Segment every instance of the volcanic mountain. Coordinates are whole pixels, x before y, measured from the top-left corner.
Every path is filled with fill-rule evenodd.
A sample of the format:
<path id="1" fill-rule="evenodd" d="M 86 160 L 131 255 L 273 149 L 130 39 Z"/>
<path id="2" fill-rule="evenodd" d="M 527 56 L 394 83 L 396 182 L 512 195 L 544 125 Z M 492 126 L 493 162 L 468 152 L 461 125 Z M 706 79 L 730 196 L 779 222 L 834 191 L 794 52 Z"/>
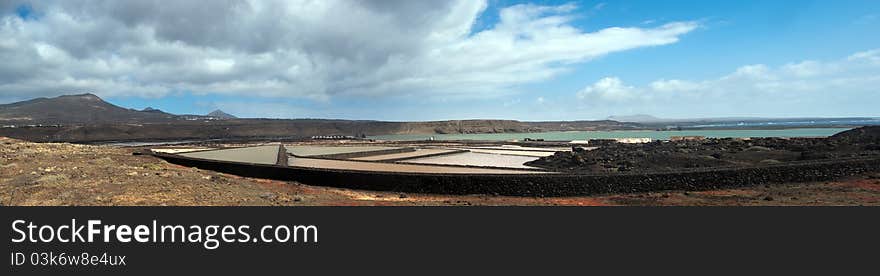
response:
<path id="1" fill-rule="evenodd" d="M 53 98 L 38 98 L 26 101 L 0 105 L 0 124 L 89 124 L 158 122 L 174 120 L 178 119 L 176 115 L 165 113 L 154 109 L 141 111 L 123 108 L 106 102 L 94 94 L 81 94 L 77 95 L 66 95 Z"/>
<path id="2" fill-rule="evenodd" d="M 236 119 L 237 117 L 230 114 L 224 112 L 218 109 L 219 110 L 215 110 L 212 112 L 207 114 L 206 116 L 209 117 L 220 119 Z"/>

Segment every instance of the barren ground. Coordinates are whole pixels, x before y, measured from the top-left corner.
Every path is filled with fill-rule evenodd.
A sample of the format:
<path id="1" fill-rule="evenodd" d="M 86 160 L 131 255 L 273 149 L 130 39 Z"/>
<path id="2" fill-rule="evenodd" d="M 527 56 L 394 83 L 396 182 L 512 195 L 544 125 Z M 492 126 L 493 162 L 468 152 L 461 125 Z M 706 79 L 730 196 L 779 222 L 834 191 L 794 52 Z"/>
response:
<path id="1" fill-rule="evenodd" d="M 243 177 L 174 165 L 150 156 L 137 156 L 130 154 L 136 149 L 57 143 L 33 143 L 0 137 L 0 205 L 225 205 L 504 205 L 880 205 L 880 174 L 875 173 L 829 182 L 788 184 L 696 192 L 673 191 L 648 193 L 548 198 L 485 196 L 480 195 L 464 196 L 405 194 L 318 187 L 295 183 Z"/>

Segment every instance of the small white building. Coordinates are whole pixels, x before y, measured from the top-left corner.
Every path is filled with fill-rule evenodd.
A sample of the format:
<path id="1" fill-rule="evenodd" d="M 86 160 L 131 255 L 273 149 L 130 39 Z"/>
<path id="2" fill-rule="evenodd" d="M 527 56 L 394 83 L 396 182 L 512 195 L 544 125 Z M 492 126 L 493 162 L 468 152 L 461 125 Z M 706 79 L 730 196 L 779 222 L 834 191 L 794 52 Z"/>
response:
<path id="1" fill-rule="evenodd" d="M 614 138 L 615 141 L 619 143 L 627 143 L 631 144 L 642 143 L 648 143 L 652 142 L 652 138 L 647 138 L 641 137 L 643 138 Z"/>

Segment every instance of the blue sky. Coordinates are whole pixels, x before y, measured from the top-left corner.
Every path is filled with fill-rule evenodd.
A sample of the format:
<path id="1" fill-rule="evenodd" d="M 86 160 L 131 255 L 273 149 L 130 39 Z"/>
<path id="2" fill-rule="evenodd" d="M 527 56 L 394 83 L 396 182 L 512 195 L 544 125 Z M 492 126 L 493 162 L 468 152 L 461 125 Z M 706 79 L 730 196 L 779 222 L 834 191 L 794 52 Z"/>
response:
<path id="1" fill-rule="evenodd" d="M 486 118 L 529 120 L 564 120 L 603 119 L 611 115 L 648 114 L 666 118 L 749 116 L 771 117 L 822 116 L 880 116 L 875 106 L 880 102 L 880 1 L 502 1 L 490 0 L 483 5 L 477 1 L 392 5 L 388 2 L 364 2 L 362 7 L 329 1 L 319 8 L 288 1 L 284 16 L 295 19 L 278 22 L 265 13 L 280 9 L 263 2 L 248 2 L 244 13 L 241 5 L 205 7 L 211 14 L 190 14 L 185 6 L 170 10 L 158 7 L 85 7 L 85 12 L 66 6 L 69 1 L 32 3 L 23 0 L 8 7 L 0 33 L 19 40 L 0 42 L 0 56 L 26 56 L 22 49 L 30 47 L 43 63 L 1 65 L 0 102 L 76 92 L 93 92 L 120 106 L 140 109 L 148 106 L 179 114 L 203 114 L 218 108 L 243 117 L 372 119 L 377 120 L 432 120 Z M 192 24 L 219 27 L 207 30 L 185 25 L 162 25 L 183 17 Z M 74 43 L 57 33 L 78 33 L 88 42 Z M 334 18 L 358 17 L 338 22 L 308 17 L 312 13 Z M 30 77 L 27 72 L 37 72 L 54 77 Z M 71 27 L 63 23 L 77 22 L 82 27 Z"/>

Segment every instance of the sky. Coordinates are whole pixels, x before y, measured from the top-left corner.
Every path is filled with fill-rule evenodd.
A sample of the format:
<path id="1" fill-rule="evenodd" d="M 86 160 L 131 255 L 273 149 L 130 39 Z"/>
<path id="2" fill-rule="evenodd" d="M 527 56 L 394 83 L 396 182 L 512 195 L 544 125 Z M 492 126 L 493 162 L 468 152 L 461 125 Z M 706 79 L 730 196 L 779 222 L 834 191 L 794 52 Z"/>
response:
<path id="1" fill-rule="evenodd" d="M 880 0 L 809 1 L 805 0 L 779 1 L 524 1 L 480 0 L 421 1 L 401 0 L 347 1 L 217 0 L 213 1 L 111 0 L 0 0 L 0 103 L 67 94 L 93 93 L 116 105 L 138 109 L 150 107 L 178 114 L 205 114 L 216 109 L 241 117 L 292 118 L 326 118 L 401 121 L 465 119 L 584 120 L 639 114 L 668 118 L 724 117 L 815 117 L 880 116 Z"/>

